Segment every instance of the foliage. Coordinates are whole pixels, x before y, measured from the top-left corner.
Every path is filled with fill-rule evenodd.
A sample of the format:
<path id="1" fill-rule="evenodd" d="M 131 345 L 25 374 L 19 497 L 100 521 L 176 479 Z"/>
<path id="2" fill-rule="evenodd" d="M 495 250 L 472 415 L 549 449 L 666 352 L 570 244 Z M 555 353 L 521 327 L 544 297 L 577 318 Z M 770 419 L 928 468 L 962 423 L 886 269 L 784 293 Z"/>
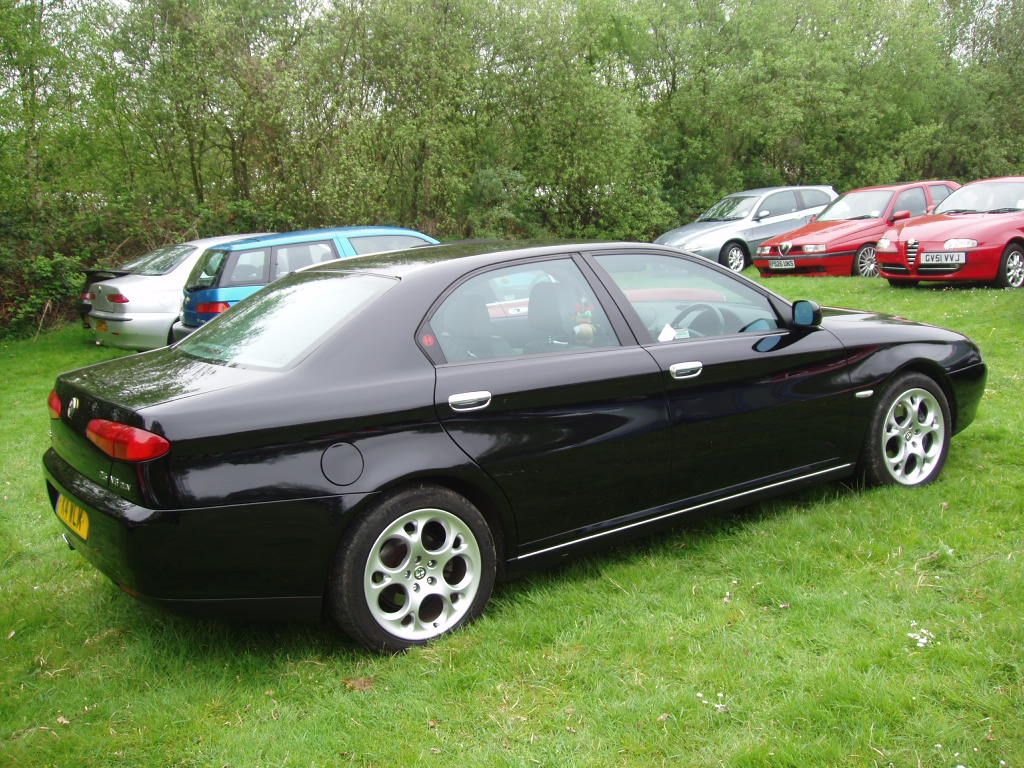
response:
<path id="1" fill-rule="evenodd" d="M 838 188 L 924 177 L 973 178 L 1022 170 L 1024 149 L 1016 132 L 1022 113 L 1021 0 L 802 0 L 512 0 L 266 0 L 0 0 L 0 270 L 9 276 L 38 254 L 64 253 L 86 265 L 125 259 L 167 241 L 231 232 L 366 223 L 403 224 L 448 238 L 491 236 L 648 239 L 694 215 L 727 191 L 778 182 L 829 183 Z M 4 304 L 21 304 L 33 287 L 6 282 Z M 0 322 L 0 334 L 13 331 L 9 311 Z"/>

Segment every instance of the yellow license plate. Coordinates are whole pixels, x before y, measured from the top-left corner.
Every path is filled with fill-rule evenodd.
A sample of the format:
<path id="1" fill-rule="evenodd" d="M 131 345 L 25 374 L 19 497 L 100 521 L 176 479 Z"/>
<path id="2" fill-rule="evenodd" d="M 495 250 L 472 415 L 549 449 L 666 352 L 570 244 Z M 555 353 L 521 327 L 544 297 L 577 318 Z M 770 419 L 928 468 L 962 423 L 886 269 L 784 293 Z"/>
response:
<path id="1" fill-rule="evenodd" d="M 106 321 L 100 320 L 96 322 L 95 329 L 100 332 L 108 332 L 108 325 Z"/>
<path id="2" fill-rule="evenodd" d="M 65 497 L 59 496 L 56 509 L 57 516 L 75 533 L 84 540 L 88 540 L 89 528 L 89 520 L 88 513 L 82 508 Z"/>

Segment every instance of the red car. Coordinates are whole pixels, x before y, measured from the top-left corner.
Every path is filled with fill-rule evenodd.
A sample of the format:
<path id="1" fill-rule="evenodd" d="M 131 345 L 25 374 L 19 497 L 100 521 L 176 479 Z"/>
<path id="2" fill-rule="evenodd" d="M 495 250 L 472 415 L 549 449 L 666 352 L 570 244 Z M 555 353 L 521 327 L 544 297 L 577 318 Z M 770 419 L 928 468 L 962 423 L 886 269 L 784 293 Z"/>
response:
<path id="1" fill-rule="evenodd" d="M 767 241 L 758 248 L 754 263 L 762 276 L 785 275 L 856 275 L 869 277 L 877 276 L 876 241 L 897 220 L 922 215 L 961 186 L 955 182 L 942 180 L 878 186 L 851 190 L 836 199 L 808 224 Z"/>
<path id="2" fill-rule="evenodd" d="M 1024 177 L 1003 177 L 972 182 L 951 194 L 936 207 L 934 214 L 890 228 L 876 244 L 880 273 L 894 286 L 911 286 L 920 281 L 986 281 L 1001 287 L 1018 288 L 1024 284 Z"/>

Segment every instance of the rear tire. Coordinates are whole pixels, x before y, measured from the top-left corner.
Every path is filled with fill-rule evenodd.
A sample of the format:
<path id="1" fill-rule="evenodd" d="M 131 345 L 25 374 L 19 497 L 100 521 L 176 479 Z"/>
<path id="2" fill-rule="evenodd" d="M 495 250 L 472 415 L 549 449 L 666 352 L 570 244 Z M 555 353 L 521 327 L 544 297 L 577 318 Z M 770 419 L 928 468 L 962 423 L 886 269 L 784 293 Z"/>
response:
<path id="1" fill-rule="evenodd" d="M 1003 288 L 1020 288 L 1024 283 L 1024 248 L 1018 243 L 1010 243 L 1005 248 L 1001 258 L 995 284 Z"/>
<path id="2" fill-rule="evenodd" d="M 866 485 L 898 484 L 908 486 L 920 486 L 934 481 L 941 472 L 948 454 L 952 424 L 947 400 L 940 386 L 928 376 L 918 373 L 906 373 L 897 376 L 883 388 L 870 422 L 861 457 L 861 473 Z"/>
<path id="3" fill-rule="evenodd" d="M 446 488 L 423 485 L 387 495 L 350 526 L 336 554 L 328 586 L 328 610 L 336 625 L 370 650 L 396 653 L 416 645 L 423 645 L 479 617 L 490 597 L 496 576 L 496 553 L 493 535 L 482 515 L 468 500 Z"/>

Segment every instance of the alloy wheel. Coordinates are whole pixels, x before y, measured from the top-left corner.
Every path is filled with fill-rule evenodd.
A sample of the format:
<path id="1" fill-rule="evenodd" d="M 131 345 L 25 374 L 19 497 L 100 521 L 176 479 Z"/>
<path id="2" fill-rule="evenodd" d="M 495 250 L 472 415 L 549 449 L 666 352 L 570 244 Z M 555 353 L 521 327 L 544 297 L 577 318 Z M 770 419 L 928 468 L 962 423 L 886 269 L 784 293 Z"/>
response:
<path id="1" fill-rule="evenodd" d="M 880 274 L 877 262 L 877 255 L 875 247 L 869 245 L 861 248 L 858 252 L 856 258 L 856 274 L 863 277 L 876 277 Z"/>
<path id="2" fill-rule="evenodd" d="M 1011 287 L 1018 288 L 1024 285 L 1024 252 L 1018 249 L 1015 249 L 1006 255 L 1006 263 L 1005 268 L 1007 284 Z"/>
<path id="3" fill-rule="evenodd" d="M 481 582 L 481 556 L 477 540 L 468 525 L 458 517 L 442 509 L 424 508 L 402 515 L 381 532 L 370 551 L 364 570 L 363 592 L 371 615 L 384 630 L 403 640 L 422 641 L 441 635 L 459 623 L 471 606 Z"/>
<path id="4" fill-rule="evenodd" d="M 881 446 L 885 469 L 896 482 L 905 485 L 916 485 L 924 482 L 932 475 L 941 459 L 946 436 L 942 409 L 936 397 L 930 392 L 921 388 L 914 388 L 905 391 L 897 397 L 889 408 L 884 421 L 881 437 Z"/>
<path id="5" fill-rule="evenodd" d="M 746 257 L 742 248 L 737 245 L 731 245 L 727 251 L 726 266 L 731 270 L 735 272 L 742 272 L 746 265 Z"/>

